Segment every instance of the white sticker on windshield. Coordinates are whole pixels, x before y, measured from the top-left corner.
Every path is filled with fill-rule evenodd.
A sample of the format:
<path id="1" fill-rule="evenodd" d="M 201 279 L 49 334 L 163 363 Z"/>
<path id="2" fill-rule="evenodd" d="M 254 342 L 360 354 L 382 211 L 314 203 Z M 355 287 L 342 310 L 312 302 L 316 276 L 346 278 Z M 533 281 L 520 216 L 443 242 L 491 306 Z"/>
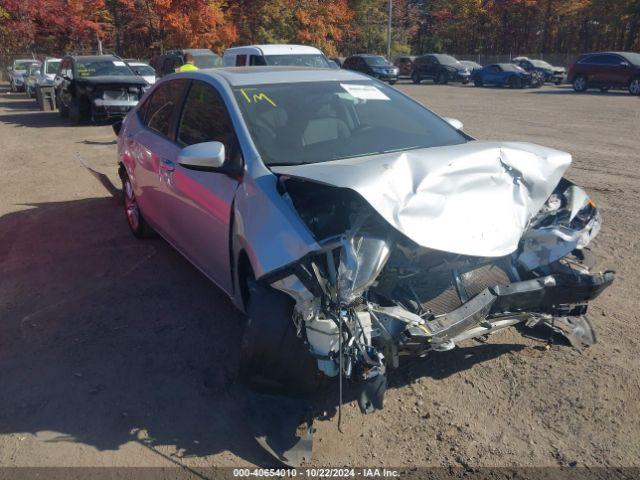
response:
<path id="1" fill-rule="evenodd" d="M 125 66 L 125 62 L 121 61 L 113 61 L 113 64 L 116 66 Z"/>
<path id="2" fill-rule="evenodd" d="M 346 84 L 340 83 L 341 87 L 345 89 L 349 94 L 355 98 L 366 100 L 391 100 L 383 92 L 376 87 L 372 85 L 352 84 Z"/>

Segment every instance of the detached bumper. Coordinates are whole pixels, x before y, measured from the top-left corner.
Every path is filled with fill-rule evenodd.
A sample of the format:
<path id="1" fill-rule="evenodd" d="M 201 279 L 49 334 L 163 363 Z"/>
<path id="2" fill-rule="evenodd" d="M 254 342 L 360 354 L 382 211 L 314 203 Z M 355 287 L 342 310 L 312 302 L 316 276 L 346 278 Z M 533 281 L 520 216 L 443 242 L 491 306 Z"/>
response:
<path id="1" fill-rule="evenodd" d="M 430 322 L 426 326 L 429 332 L 423 339 L 431 344 L 449 341 L 467 330 L 480 326 L 494 315 L 530 313 L 542 313 L 553 314 L 559 307 L 583 304 L 595 298 L 614 281 L 614 275 L 611 271 L 599 275 L 579 274 L 556 274 L 525 281 L 487 288 L 479 294 L 456 309 Z"/>
<path id="2" fill-rule="evenodd" d="M 93 100 L 94 107 L 93 112 L 94 116 L 103 117 L 119 117 L 124 116 L 133 108 L 138 104 L 138 100 L 110 100 L 97 98 Z"/>

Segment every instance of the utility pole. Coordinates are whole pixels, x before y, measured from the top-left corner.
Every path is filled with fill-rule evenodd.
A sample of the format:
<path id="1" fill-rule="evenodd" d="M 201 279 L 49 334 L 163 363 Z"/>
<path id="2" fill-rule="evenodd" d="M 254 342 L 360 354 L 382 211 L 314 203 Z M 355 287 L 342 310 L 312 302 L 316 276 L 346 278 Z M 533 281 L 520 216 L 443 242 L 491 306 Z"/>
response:
<path id="1" fill-rule="evenodd" d="M 387 58 L 390 62 L 391 60 L 391 44 L 392 22 L 392 4 L 393 0 L 388 0 L 388 12 L 387 35 Z"/>

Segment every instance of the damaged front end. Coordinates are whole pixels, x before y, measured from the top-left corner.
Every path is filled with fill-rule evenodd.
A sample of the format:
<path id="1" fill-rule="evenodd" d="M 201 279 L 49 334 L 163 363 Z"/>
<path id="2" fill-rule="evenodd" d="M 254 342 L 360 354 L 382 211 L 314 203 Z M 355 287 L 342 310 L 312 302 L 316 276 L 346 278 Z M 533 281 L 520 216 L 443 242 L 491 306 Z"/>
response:
<path id="1" fill-rule="evenodd" d="M 498 330 L 521 323 L 531 326 L 545 324 L 564 334 L 575 347 L 595 343 L 594 333 L 586 316 L 587 302 L 596 297 L 613 281 L 614 273 L 591 274 L 585 262 L 584 248 L 601 228 L 599 211 L 583 190 L 562 177 L 537 213 L 528 218 L 515 250 L 505 255 L 480 256 L 449 252 L 420 245 L 404 231 L 394 227 L 357 191 L 281 173 L 279 180 L 280 190 L 311 231 L 321 247 L 293 264 L 266 276 L 271 287 L 286 293 L 295 300 L 293 319 L 297 333 L 307 344 L 325 376 L 347 378 L 362 386 L 358 404 L 365 414 L 382 407 L 387 369 L 398 368 L 401 355 L 422 356 L 429 352 L 450 350 L 463 340 L 486 336 Z M 522 178 L 520 190 L 536 188 Z"/>

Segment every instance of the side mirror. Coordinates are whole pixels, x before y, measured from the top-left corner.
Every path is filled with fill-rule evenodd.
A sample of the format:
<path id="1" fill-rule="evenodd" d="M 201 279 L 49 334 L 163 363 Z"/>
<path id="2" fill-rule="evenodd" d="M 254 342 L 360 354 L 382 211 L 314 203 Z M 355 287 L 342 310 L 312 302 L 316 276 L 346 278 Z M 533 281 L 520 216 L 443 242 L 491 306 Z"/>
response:
<path id="1" fill-rule="evenodd" d="M 196 144 L 183 148 L 180 152 L 178 158 L 178 163 L 184 167 L 199 170 L 213 170 L 221 168 L 225 162 L 225 147 L 221 142 L 214 141 Z"/>
<path id="2" fill-rule="evenodd" d="M 444 120 L 457 130 L 463 130 L 463 124 L 460 120 L 453 118 L 447 117 L 443 117 Z"/>

